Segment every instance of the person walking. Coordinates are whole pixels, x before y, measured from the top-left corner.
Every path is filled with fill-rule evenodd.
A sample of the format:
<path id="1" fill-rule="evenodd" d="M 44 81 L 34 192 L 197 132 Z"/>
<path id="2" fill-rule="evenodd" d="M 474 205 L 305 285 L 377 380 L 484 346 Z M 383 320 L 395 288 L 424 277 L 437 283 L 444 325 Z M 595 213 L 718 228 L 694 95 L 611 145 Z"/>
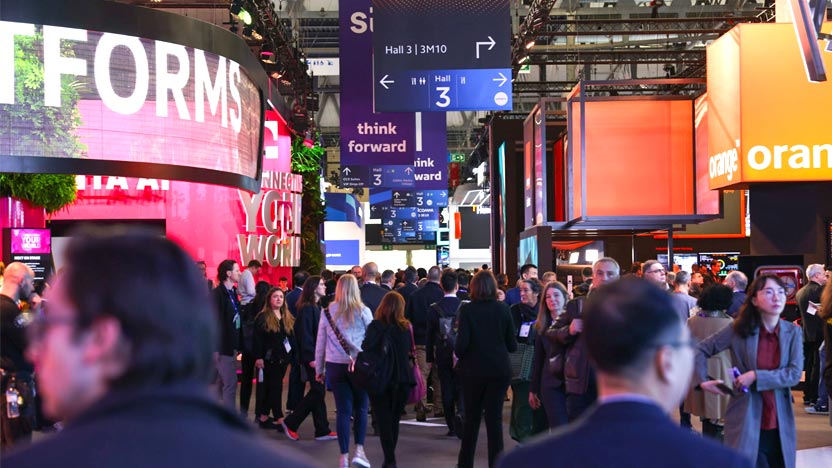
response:
<path id="1" fill-rule="evenodd" d="M 532 364 L 529 398 L 529 404 L 534 410 L 542 407 L 545 412 L 550 429 L 564 425 L 568 422 L 563 372 L 564 357 L 563 350 L 556 342 L 545 339 L 534 339 L 534 358 Z M 546 284 L 541 295 L 541 302 L 534 328 L 536 336 L 542 337 L 564 311 L 568 296 L 568 292 L 563 284 L 557 281 L 553 281 Z"/>
<path id="2" fill-rule="evenodd" d="M 282 393 L 283 379 L 296 348 L 294 336 L 294 318 L 288 310 L 283 289 L 273 288 L 267 294 L 267 304 L 263 307 L 255 318 L 253 351 L 255 366 L 258 370 L 258 381 L 256 395 L 256 413 L 258 417 L 258 423 L 261 428 L 282 429 L 283 416 L 282 405 Z M 273 416 L 273 422 L 269 416 L 270 412 Z"/>
<path id="3" fill-rule="evenodd" d="M 796 433 L 791 390 L 800 380 L 803 369 L 803 338 L 799 327 L 780 318 L 786 303 L 786 290 L 783 281 L 775 275 L 761 275 L 751 284 L 746 301 L 733 324 L 705 340 L 698 347 L 694 377 L 702 389 L 714 394 L 727 395 L 719 387 L 723 380 L 707 378 L 708 366 L 706 360 L 724 350 L 730 350 L 732 363 L 740 374 L 733 381 L 734 395 L 727 407 L 725 421 L 725 444 L 741 452 L 759 467 L 779 467 L 794 468 L 796 464 Z"/>
<path id="4" fill-rule="evenodd" d="M 334 392 L 337 412 L 336 429 L 340 450 L 339 468 L 349 467 L 350 420 L 354 416 L 355 453 L 351 463 L 358 468 L 371 468 L 364 450 L 367 422 L 368 396 L 365 390 L 355 387 L 349 379 L 350 369 L 361 348 L 359 343 L 363 343 L 367 328 L 373 319 L 371 312 L 361 301 L 357 280 L 352 274 L 345 274 L 337 281 L 335 299 L 321 315 L 315 350 L 316 381 L 323 383 L 326 378 L 327 385 Z"/>
<path id="5" fill-rule="evenodd" d="M 472 468 L 481 419 L 484 413 L 488 442 L 488 465 L 493 468 L 503 447 L 502 424 L 502 411 L 504 398 L 512 376 L 508 354 L 517 350 L 516 335 L 508 305 L 497 301 L 497 282 L 490 270 L 478 272 L 473 278 L 470 285 L 471 302 L 461 306 L 459 312 L 459 329 L 454 351 L 459 358 L 458 365 L 461 378 L 464 407 L 464 431 L 457 464 L 461 468 Z"/>
<path id="6" fill-rule="evenodd" d="M 325 388 L 323 384 L 315 379 L 315 348 L 317 340 L 318 326 L 321 314 L 320 303 L 321 299 L 325 294 L 325 284 L 320 276 L 309 276 L 304 283 L 300 299 L 297 304 L 298 316 L 295 321 L 294 332 L 297 342 L 297 358 L 301 372 L 301 379 L 310 383 L 310 389 L 289 415 L 284 420 L 282 424 L 284 432 L 288 438 L 295 441 L 299 440 L 297 430 L 306 417 L 311 414 L 314 422 L 316 440 L 333 440 L 337 438 L 336 434 L 330 430 L 325 399 Z"/>
<path id="7" fill-rule="evenodd" d="M 397 467 L 395 451 L 398 440 L 400 419 L 410 390 L 415 384 L 413 373 L 413 359 L 409 354 L 413 346 L 410 333 L 410 323 L 404 318 L 405 300 L 398 292 L 391 292 L 384 296 L 375 314 L 375 318 L 368 326 L 361 350 L 374 352 L 380 356 L 384 354 L 383 347 L 385 343 L 392 348 L 387 355 L 394 357 L 390 363 L 393 368 L 391 378 L 382 394 L 370 397 L 371 406 L 379 431 L 380 439 L 384 455 L 384 462 L 381 468 L 393 468 Z"/>

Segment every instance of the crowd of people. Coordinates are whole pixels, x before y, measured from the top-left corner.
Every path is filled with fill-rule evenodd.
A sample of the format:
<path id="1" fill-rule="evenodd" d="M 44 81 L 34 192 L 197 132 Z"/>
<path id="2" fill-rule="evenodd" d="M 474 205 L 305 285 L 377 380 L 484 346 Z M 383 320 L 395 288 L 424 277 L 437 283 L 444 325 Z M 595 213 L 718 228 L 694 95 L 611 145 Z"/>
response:
<path id="1" fill-rule="evenodd" d="M 16 450 L 3 461 L 10 466 L 44 466 L 71 459 L 71 466 L 95 463 L 128 466 L 191 464 L 316 466 L 315 461 L 250 438 L 253 427 L 281 432 L 288 440 L 300 440 L 299 428 L 311 414 L 316 441 L 338 440 L 338 467 L 371 468 L 365 449 L 369 429 L 380 438 L 384 468 L 395 467 L 400 418 L 411 410 L 419 422 L 430 416 L 444 419 L 448 437 L 460 439 L 457 467 L 473 468 L 480 426 L 485 421 L 489 466 L 583 466 L 668 466 L 702 466 L 701 453 L 717 466 L 795 467 L 796 435 L 791 393 L 806 365 L 805 401 L 807 413 L 828 414 L 829 350 L 822 345 L 832 334 L 832 282 L 821 264 L 806 267 L 808 284 L 797 293 L 802 327 L 782 319 L 787 289 L 779 276 L 761 275 L 751 282 L 738 270 L 721 279 L 716 265 L 669 275 L 666 266 L 652 259 L 636 265 L 624 276 L 616 259 L 604 257 L 582 271 L 582 281 L 569 291 L 552 271 L 539 276 L 536 265 L 522 265 L 515 285 L 485 266 L 473 272 L 438 268 L 381 271 L 371 262 L 342 274 L 295 272 L 291 290 L 285 280 L 276 285 L 257 280 L 261 264 L 251 260 L 243 270 L 235 260 L 222 261 L 206 295 L 206 271 L 171 242 L 141 233 L 80 236 L 67 251 L 66 266 L 43 301 L 34 290 L 33 273 L 22 263 L 6 267 L 1 292 L 3 369 L 13 372 L 21 406 L 4 405 L 3 448 L 28 442 L 34 424 L 34 378 L 45 416 L 66 423 L 61 433 L 47 438 L 41 450 Z M 504 454 L 503 409 L 510 398 L 509 435 L 522 445 Z M 332 391 L 336 408 L 334 432 L 327 417 L 326 392 Z M 691 417 L 699 417 L 705 438 L 693 435 Z M 252 394 L 255 398 L 254 425 L 247 424 Z M 20 303 L 28 303 L 31 310 L 21 319 Z M 212 394 L 199 382 L 214 382 Z M 667 414 L 679 411 L 678 425 Z"/>

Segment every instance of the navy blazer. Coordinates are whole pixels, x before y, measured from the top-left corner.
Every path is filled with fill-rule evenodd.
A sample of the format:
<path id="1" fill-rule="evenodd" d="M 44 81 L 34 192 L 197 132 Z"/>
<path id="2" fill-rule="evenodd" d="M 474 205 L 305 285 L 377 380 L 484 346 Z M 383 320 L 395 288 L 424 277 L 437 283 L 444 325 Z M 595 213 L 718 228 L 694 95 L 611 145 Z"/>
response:
<path id="1" fill-rule="evenodd" d="M 750 461 L 733 451 L 709 439 L 694 435 L 688 430 L 682 429 L 675 423 L 656 405 L 633 401 L 623 401 L 593 406 L 577 421 L 536 441 L 508 452 L 498 463 L 498 468 L 529 467 L 573 467 L 660 468 L 673 467 L 678 468 L 710 466 L 723 468 L 732 467 L 751 468 Z"/>

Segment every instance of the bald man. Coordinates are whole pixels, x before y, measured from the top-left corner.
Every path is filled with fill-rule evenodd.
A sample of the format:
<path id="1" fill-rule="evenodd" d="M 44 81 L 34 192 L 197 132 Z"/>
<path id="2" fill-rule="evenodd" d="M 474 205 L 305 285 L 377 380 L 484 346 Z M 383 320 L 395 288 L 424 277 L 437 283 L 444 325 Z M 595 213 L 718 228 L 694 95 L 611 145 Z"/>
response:
<path id="1" fill-rule="evenodd" d="M 30 303 L 30 313 L 39 307 L 40 299 L 34 292 L 34 271 L 24 263 L 14 262 L 7 266 L 3 275 L 3 284 L 0 290 L 0 364 L 5 374 L 2 384 L 2 416 L 4 429 L 8 423 L 9 431 L 3 431 L 1 448 L 4 452 L 12 444 L 31 442 L 31 434 L 34 423 L 34 403 L 32 391 L 32 381 L 33 365 L 24 356 L 26 346 L 25 329 L 33 315 L 32 313 L 23 314 L 19 306 L 21 299 Z M 13 375 L 15 382 L 15 388 L 23 399 L 23 404 L 19 409 L 20 414 L 18 418 L 8 414 L 5 398 L 6 383 Z"/>

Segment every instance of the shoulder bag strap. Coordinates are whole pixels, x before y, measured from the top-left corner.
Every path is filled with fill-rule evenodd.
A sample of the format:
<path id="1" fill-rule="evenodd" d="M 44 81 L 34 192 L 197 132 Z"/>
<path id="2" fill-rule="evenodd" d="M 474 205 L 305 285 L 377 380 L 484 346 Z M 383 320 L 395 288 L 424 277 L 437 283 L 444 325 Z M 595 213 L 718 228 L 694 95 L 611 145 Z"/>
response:
<path id="1" fill-rule="evenodd" d="M 416 354 L 416 350 L 414 334 L 412 325 L 413 324 L 409 325 L 409 331 L 411 338 L 411 357 L 415 359 Z"/>
<path id="2" fill-rule="evenodd" d="M 335 324 L 333 319 L 328 309 L 329 308 L 324 308 L 324 312 L 329 324 L 337 338 L 342 348 L 348 356 L 352 359 L 351 354 L 349 350 L 349 346 L 341 333 L 339 329 Z"/>
<path id="3" fill-rule="evenodd" d="M 436 302 L 431 305 L 432 308 L 438 312 L 440 318 L 447 318 L 447 315 L 444 310 L 439 304 L 440 303 Z"/>

